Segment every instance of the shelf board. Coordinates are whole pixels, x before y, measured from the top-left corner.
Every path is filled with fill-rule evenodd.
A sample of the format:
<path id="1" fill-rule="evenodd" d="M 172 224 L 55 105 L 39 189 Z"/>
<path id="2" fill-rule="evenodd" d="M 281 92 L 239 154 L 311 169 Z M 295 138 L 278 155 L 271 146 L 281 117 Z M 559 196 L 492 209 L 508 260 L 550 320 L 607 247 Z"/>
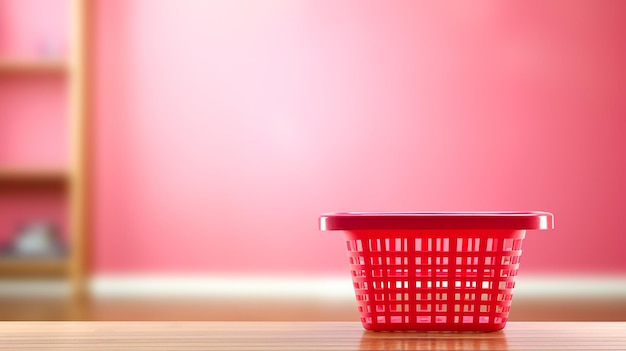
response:
<path id="1" fill-rule="evenodd" d="M 21 184 L 25 185 L 30 184 L 62 184 L 66 183 L 69 176 L 66 170 L 58 168 L 44 168 L 40 169 L 30 168 L 0 168 L 0 185 L 7 184 Z"/>
<path id="2" fill-rule="evenodd" d="M 67 271 L 67 260 L 62 258 L 50 259 L 46 258 L 38 259 L 16 258 L 6 257 L 0 257 L 0 277 L 59 277 L 64 276 Z"/>
<path id="3" fill-rule="evenodd" d="M 46 73 L 64 73 L 67 69 L 67 65 L 65 61 L 54 59 L 30 59 L 8 58 L 0 58 L 0 74 L 23 74 Z"/>

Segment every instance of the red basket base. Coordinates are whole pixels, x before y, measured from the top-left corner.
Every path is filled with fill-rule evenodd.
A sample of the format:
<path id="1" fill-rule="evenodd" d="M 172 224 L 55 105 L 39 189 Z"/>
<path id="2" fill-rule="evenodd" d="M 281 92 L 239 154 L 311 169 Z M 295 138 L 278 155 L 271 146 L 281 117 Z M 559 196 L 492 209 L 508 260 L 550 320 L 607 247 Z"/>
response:
<path id="1" fill-rule="evenodd" d="M 525 230 L 488 230 L 484 231 L 468 230 L 398 230 L 358 231 L 346 231 L 347 248 L 354 287 L 361 320 L 365 329 L 376 331 L 496 331 L 505 327 L 511 304 Z"/>

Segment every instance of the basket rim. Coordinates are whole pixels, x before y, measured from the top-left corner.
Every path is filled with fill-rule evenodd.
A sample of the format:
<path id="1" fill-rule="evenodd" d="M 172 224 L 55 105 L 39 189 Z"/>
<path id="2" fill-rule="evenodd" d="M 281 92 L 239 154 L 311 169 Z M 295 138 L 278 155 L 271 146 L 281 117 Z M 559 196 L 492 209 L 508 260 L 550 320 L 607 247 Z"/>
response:
<path id="1" fill-rule="evenodd" d="M 433 211 L 429 212 L 333 212 L 323 213 L 319 218 L 320 231 L 347 230 L 398 230 L 469 229 L 496 230 L 500 229 L 515 230 L 545 230 L 554 228 L 554 216 L 551 212 L 537 211 Z"/>

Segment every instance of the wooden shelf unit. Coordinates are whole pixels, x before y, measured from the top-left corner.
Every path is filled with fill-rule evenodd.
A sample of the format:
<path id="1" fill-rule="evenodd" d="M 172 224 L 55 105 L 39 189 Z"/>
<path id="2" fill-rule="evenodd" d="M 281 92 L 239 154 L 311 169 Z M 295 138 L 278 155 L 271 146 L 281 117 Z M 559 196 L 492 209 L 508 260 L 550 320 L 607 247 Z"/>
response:
<path id="1" fill-rule="evenodd" d="M 45 184 L 54 185 L 60 185 L 68 183 L 69 174 L 66 170 L 59 168 L 0 168 L 0 188 L 4 186 L 23 185 L 41 185 Z"/>
<path id="2" fill-rule="evenodd" d="M 55 277 L 63 277 L 66 275 L 68 266 L 68 260 L 64 258 L 20 258 L 4 257 L 0 256 L 0 275 L 4 277 L 9 277 L 13 278 L 18 277 L 23 277 L 27 278 L 36 277 L 44 277 L 48 278 Z"/>
<path id="3" fill-rule="evenodd" d="M 51 59 L 42 59 L 34 60 L 36 59 L 13 58 L 0 58 L 0 74 L 31 74 L 54 73 L 62 74 L 68 71 L 68 67 L 67 63 L 61 60 Z"/>
<path id="4" fill-rule="evenodd" d="M 88 224 L 87 194 L 88 190 L 87 173 L 88 117 L 89 105 L 88 80 L 88 52 L 87 47 L 89 6 L 92 0 L 65 0 L 70 2 L 70 20 L 69 51 L 66 59 L 0 57 L 0 80 L 7 76 L 17 79 L 22 76 L 27 77 L 35 75 L 61 74 L 68 91 L 68 123 L 67 127 L 70 148 L 68 164 L 61 168 L 40 167 L 18 168 L 0 164 L 0 188 L 21 189 L 25 188 L 29 191 L 37 191 L 41 188 L 61 186 L 63 196 L 67 197 L 68 207 L 68 256 L 56 259 L 39 259 L 4 257 L 0 256 L 0 278 L 41 276 L 48 277 L 62 277 L 68 279 L 71 287 L 71 296 L 78 299 L 87 295 L 86 280 L 86 240 Z"/>

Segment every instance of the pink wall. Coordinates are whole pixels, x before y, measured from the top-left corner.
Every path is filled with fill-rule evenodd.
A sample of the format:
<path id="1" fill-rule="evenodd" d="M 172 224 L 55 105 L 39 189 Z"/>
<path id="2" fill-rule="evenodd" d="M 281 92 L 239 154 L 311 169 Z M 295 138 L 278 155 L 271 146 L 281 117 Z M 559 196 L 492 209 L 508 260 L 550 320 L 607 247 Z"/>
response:
<path id="1" fill-rule="evenodd" d="M 31 167 L 34 166 L 57 167 L 66 165 L 68 160 L 67 99 L 66 85 L 63 77 L 55 74 L 26 76 L 21 74 L 9 75 L 0 75 L 0 165 Z"/>
<path id="2" fill-rule="evenodd" d="M 57 56 L 66 52 L 69 32 L 69 0 L 0 0 L 0 56 L 24 57 Z"/>
<path id="3" fill-rule="evenodd" d="M 317 232 L 317 216 L 324 211 L 410 210 L 548 210 L 556 214 L 557 230 L 528 234 L 521 272 L 626 272 L 622 218 L 626 205 L 626 138 L 626 44 L 626 1 L 455 1 L 433 2 L 403 1 L 244 1 L 102 0 L 96 2 L 95 65 L 95 117 L 93 265 L 96 272 L 296 273 L 347 274 L 345 253 L 339 234 Z"/>

